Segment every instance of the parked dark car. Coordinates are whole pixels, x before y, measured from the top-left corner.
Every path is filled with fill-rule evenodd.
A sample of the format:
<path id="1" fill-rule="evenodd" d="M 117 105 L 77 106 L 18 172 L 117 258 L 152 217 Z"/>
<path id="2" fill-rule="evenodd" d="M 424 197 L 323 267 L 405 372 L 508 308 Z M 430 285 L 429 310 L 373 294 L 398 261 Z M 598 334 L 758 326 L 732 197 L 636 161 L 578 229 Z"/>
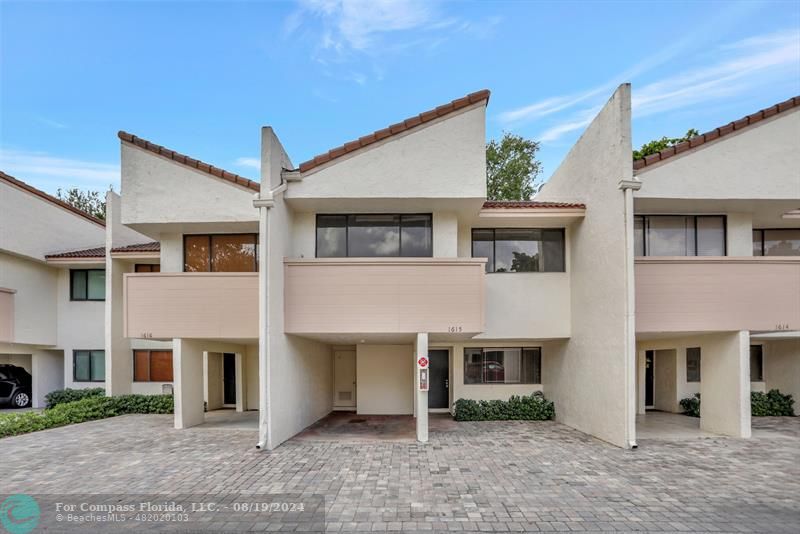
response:
<path id="1" fill-rule="evenodd" d="M 21 367 L 9 364 L 0 364 L 0 405 L 10 405 L 15 408 L 24 408 L 31 405 L 32 389 L 32 379 L 31 374 Z"/>

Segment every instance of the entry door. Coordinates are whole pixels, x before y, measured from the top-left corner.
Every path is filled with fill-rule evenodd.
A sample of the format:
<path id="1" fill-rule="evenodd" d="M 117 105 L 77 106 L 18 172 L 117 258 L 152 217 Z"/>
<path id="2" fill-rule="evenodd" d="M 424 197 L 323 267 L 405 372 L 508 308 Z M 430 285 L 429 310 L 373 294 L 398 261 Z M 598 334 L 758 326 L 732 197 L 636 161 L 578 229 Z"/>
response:
<path id="1" fill-rule="evenodd" d="M 334 351 L 334 408 L 356 408 L 356 355 L 355 351 Z"/>
<path id="2" fill-rule="evenodd" d="M 428 404 L 429 409 L 445 409 L 449 408 L 449 350 L 431 350 L 428 352 L 429 366 L 429 381 Z"/>
<path id="3" fill-rule="evenodd" d="M 236 375 L 235 354 L 224 353 L 223 356 L 223 405 L 236 405 Z"/>
<path id="4" fill-rule="evenodd" d="M 645 372 L 645 408 L 653 408 L 654 406 L 654 351 L 648 350 L 646 353 L 646 358 L 645 363 L 646 367 Z"/>

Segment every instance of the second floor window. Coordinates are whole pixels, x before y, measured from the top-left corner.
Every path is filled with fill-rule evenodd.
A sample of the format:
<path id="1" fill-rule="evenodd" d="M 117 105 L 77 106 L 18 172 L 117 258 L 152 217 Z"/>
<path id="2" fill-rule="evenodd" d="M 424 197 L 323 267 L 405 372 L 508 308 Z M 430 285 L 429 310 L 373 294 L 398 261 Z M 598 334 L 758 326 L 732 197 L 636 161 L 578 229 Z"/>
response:
<path id="1" fill-rule="evenodd" d="M 634 217 L 635 256 L 726 256 L 726 221 L 725 216 L 717 215 L 638 215 Z"/>
<path id="2" fill-rule="evenodd" d="M 134 272 L 139 273 L 156 273 L 160 272 L 160 264 L 135 264 Z"/>
<path id="3" fill-rule="evenodd" d="M 105 269 L 74 269 L 70 271 L 70 300 L 75 301 L 105 301 Z"/>
<path id="4" fill-rule="evenodd" d="M 487 229 L 472 229 L 472 257 L 487 257 L 486 272 L 565 272 L 565 245 L 563 229 L 541 229 L 519 228 Z"/>
<path id="5" fill-rule="evenodd" d="M 316 233 L 316 256 L 321 258 L 328 257 L 432 257 L 432 216 L 428 214 L 359 214 L 357 215 L 318 215 Z"/>
<path id="6" fill-rule="evenodd" d="M 800 256 L 800 229 L 758 229 L 753 231 L 753 256 Z"/>
<path id="7" fill-rule="evenodd" d="M 201 234 L 201 235 L 184 235 L 184 272 L 257 272 L 257 234 Z"/>

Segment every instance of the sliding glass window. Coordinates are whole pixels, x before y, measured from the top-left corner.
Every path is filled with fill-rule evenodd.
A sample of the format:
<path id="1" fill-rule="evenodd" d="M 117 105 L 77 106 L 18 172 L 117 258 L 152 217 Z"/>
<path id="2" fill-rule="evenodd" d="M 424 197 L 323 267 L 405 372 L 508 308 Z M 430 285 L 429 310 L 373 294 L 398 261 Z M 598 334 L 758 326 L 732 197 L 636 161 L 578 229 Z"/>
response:
<path id="1" fill-rule="evenodd" d="M 753 230 L 753 256 L 800 256 L 800 228 L 796 229 L 761 229 Z"/>
<path id="2" fill-rule="evenodd" d="M 358 215 L 318 215 L 316 233 L 316 257 L 332 257 L 432 257 L 432 216 L 428 214 L 360 214 Z"/>
<path id="3" fill-rule="evenodd" d="M 472 257 L 487 257 L 486 272 L 565 272 L 564 229 L 548 229 L 512 228 L 484 229 L 472 229 Z"/>
<path id="4" fill-rule="evenodd" d="M 725 216 L 715 215 L 690 216 L 682 215 L 639 215 L 634 218 L 635 256 L 726 256 L 726 221 Z"/>
<path id="5" fill-rule="evenodd" d="M 254 272 L 258 271 L 257 260 L 257 234 L 204 234 L 200 235 L 184 235 L 184 272 Z"/>
<path id="6" fill-rule="evenodd" d="M 541 349 L 537 347 L 525 348 L 464 348 L 464 384 L 541 384 Z"/>

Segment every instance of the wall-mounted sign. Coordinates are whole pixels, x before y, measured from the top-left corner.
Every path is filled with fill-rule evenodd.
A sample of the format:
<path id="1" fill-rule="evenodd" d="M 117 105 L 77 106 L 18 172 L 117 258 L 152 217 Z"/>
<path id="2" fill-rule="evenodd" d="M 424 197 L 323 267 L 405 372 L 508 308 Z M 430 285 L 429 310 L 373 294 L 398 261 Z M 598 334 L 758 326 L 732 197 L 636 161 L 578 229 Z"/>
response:
<path id="1" fill-rule="evenodd" d="M 418 362 L 419 367 L 423 368 L 427 367 L 429 362 L 425 356 L 423 356 L 419 358 L 417 364 Z"/>

